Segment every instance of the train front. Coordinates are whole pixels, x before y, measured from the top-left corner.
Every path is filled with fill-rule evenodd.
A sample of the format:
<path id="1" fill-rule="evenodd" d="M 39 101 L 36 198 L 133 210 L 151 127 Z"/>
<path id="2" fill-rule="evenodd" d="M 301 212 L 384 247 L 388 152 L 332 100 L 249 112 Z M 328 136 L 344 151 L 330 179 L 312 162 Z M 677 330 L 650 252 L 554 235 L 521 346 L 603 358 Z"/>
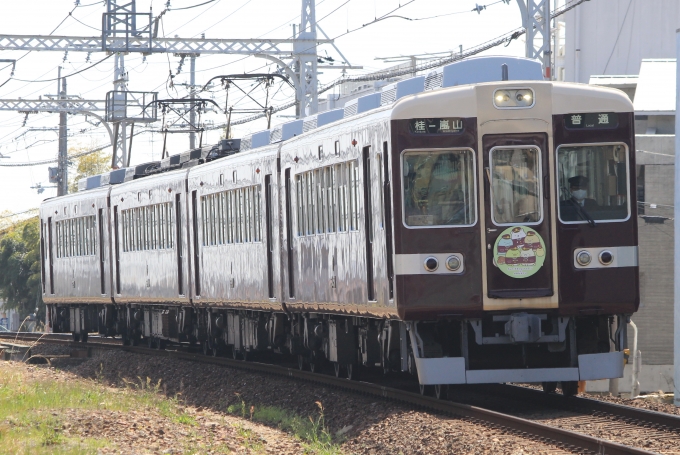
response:
<path id="1" fill-rule="evenodd" d="M 512 81 L 455 87 L 415 95 L 397 102 L 392 114 L 392 174 L 394 206 L 394 263 L 397 307 L 401 318 L 409 323 L 409 340 L 421 384 L 513 382 L 541 382 L 550 390 L 560 381 L 566 393 L 573 393 L 578 381 L 622 377 L 627 321 L 639 304 L 639 290 L 635 185 L 634 116 L 632 102 L 620 91 L 577 84 Z"/>

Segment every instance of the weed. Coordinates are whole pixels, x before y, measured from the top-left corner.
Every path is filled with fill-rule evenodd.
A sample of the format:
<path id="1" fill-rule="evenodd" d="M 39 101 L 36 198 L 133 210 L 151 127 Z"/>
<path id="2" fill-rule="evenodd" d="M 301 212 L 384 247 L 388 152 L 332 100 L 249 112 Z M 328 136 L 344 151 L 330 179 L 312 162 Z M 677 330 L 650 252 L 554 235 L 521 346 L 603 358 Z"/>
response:
<path id="1" fill-rule="evenodd" d="M 306 453 L 324 455 L 333 455 L 341 453 L 338 444 L 333 441 L 332 434 L 325 424 L 324 408 L 321 402 L 316 402 L 320 413 L 315 417 L 310 416 L 306 419 L 298 415 L 278 407 L 264 406 L 250 406 L 250 419 L 269 425 L 277 427 L 293 435 L 303 441 Z M 231 405 L 227 408 L 227 412 L 245 417 L 248 408 L 244 400 L 237 393 L 240 403 Z"/>

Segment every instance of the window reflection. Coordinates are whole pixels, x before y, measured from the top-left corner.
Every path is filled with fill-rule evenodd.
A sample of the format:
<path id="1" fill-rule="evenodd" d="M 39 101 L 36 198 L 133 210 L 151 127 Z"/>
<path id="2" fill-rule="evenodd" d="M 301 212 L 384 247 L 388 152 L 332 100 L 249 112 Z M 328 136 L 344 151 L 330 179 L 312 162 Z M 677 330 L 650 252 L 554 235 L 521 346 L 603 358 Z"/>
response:
<path id="1" fill-rule="evenodd" d="M 629 215 L 628 194 L 628 159 L 625 146 L 621 144 L 595 145 L 560 146 L 557 153 L 558 163 L 559 211 L 560 219 L 565 222 L 582 222 L 607 220 L 612 221 L 627 219 Z"/>
<path id="2" fill-rule="evenodd" d="M 498 225 L 507 224 L 535 224 L 540 222 L 542 218 L 542 207 L 540 195 L 540 183 L 541 179 L 540 162 L 540 150 L 534 147 L 526 147 L 524 148 L 496 148 L 491 151 L 492 215 L 494 223 Z"/>
<path id="3" fill-rule="evenodd" d="M 475 199 L 473 153 L 469 150 L 454 150 L 452 151 L 429 151 L 407 152 L 403 155 L 403 181 L 404 221 L 407 226 L 462 226 L 475 224 Z"/>

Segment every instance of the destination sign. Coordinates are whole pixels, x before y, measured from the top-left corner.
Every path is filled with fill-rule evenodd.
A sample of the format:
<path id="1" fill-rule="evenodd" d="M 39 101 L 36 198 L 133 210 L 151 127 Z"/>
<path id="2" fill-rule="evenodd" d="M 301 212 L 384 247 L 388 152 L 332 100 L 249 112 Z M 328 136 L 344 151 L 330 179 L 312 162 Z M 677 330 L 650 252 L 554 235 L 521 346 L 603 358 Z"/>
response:
<path id="1" fill-rule="evenodd" d="M 462 118 L 429 118 L 427 119 L 411 119 L 409 123 L 411 133 L 416 134 L 457 134 L 463 132 L 464 128 Z"/>
<path id="2" fill-rule="evenodd" d="M 594 113 L 572 114 L 565 114 L 564 116 L 566 129 L 607 129 L 616 128 L 618 125 L 618 114 L 609 112 L 603 113 Z"/>

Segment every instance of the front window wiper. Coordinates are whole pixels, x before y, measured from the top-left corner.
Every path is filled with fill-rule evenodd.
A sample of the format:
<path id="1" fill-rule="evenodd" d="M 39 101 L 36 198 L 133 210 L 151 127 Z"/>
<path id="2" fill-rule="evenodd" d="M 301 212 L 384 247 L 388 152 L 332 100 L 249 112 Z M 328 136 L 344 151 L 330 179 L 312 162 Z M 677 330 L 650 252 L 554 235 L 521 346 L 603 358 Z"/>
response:
<path id="1" fill-rule="evenodd" d="M 577 211 L 583 220 L 586 220 L 591 227 L 595 227 L 596 225 L 595 221 L 593 219 L 587 212 L 584 207 L 581 206 L 578 202 L 573 199 L 569 199 L 569 200 L 575 207 Z"/>

